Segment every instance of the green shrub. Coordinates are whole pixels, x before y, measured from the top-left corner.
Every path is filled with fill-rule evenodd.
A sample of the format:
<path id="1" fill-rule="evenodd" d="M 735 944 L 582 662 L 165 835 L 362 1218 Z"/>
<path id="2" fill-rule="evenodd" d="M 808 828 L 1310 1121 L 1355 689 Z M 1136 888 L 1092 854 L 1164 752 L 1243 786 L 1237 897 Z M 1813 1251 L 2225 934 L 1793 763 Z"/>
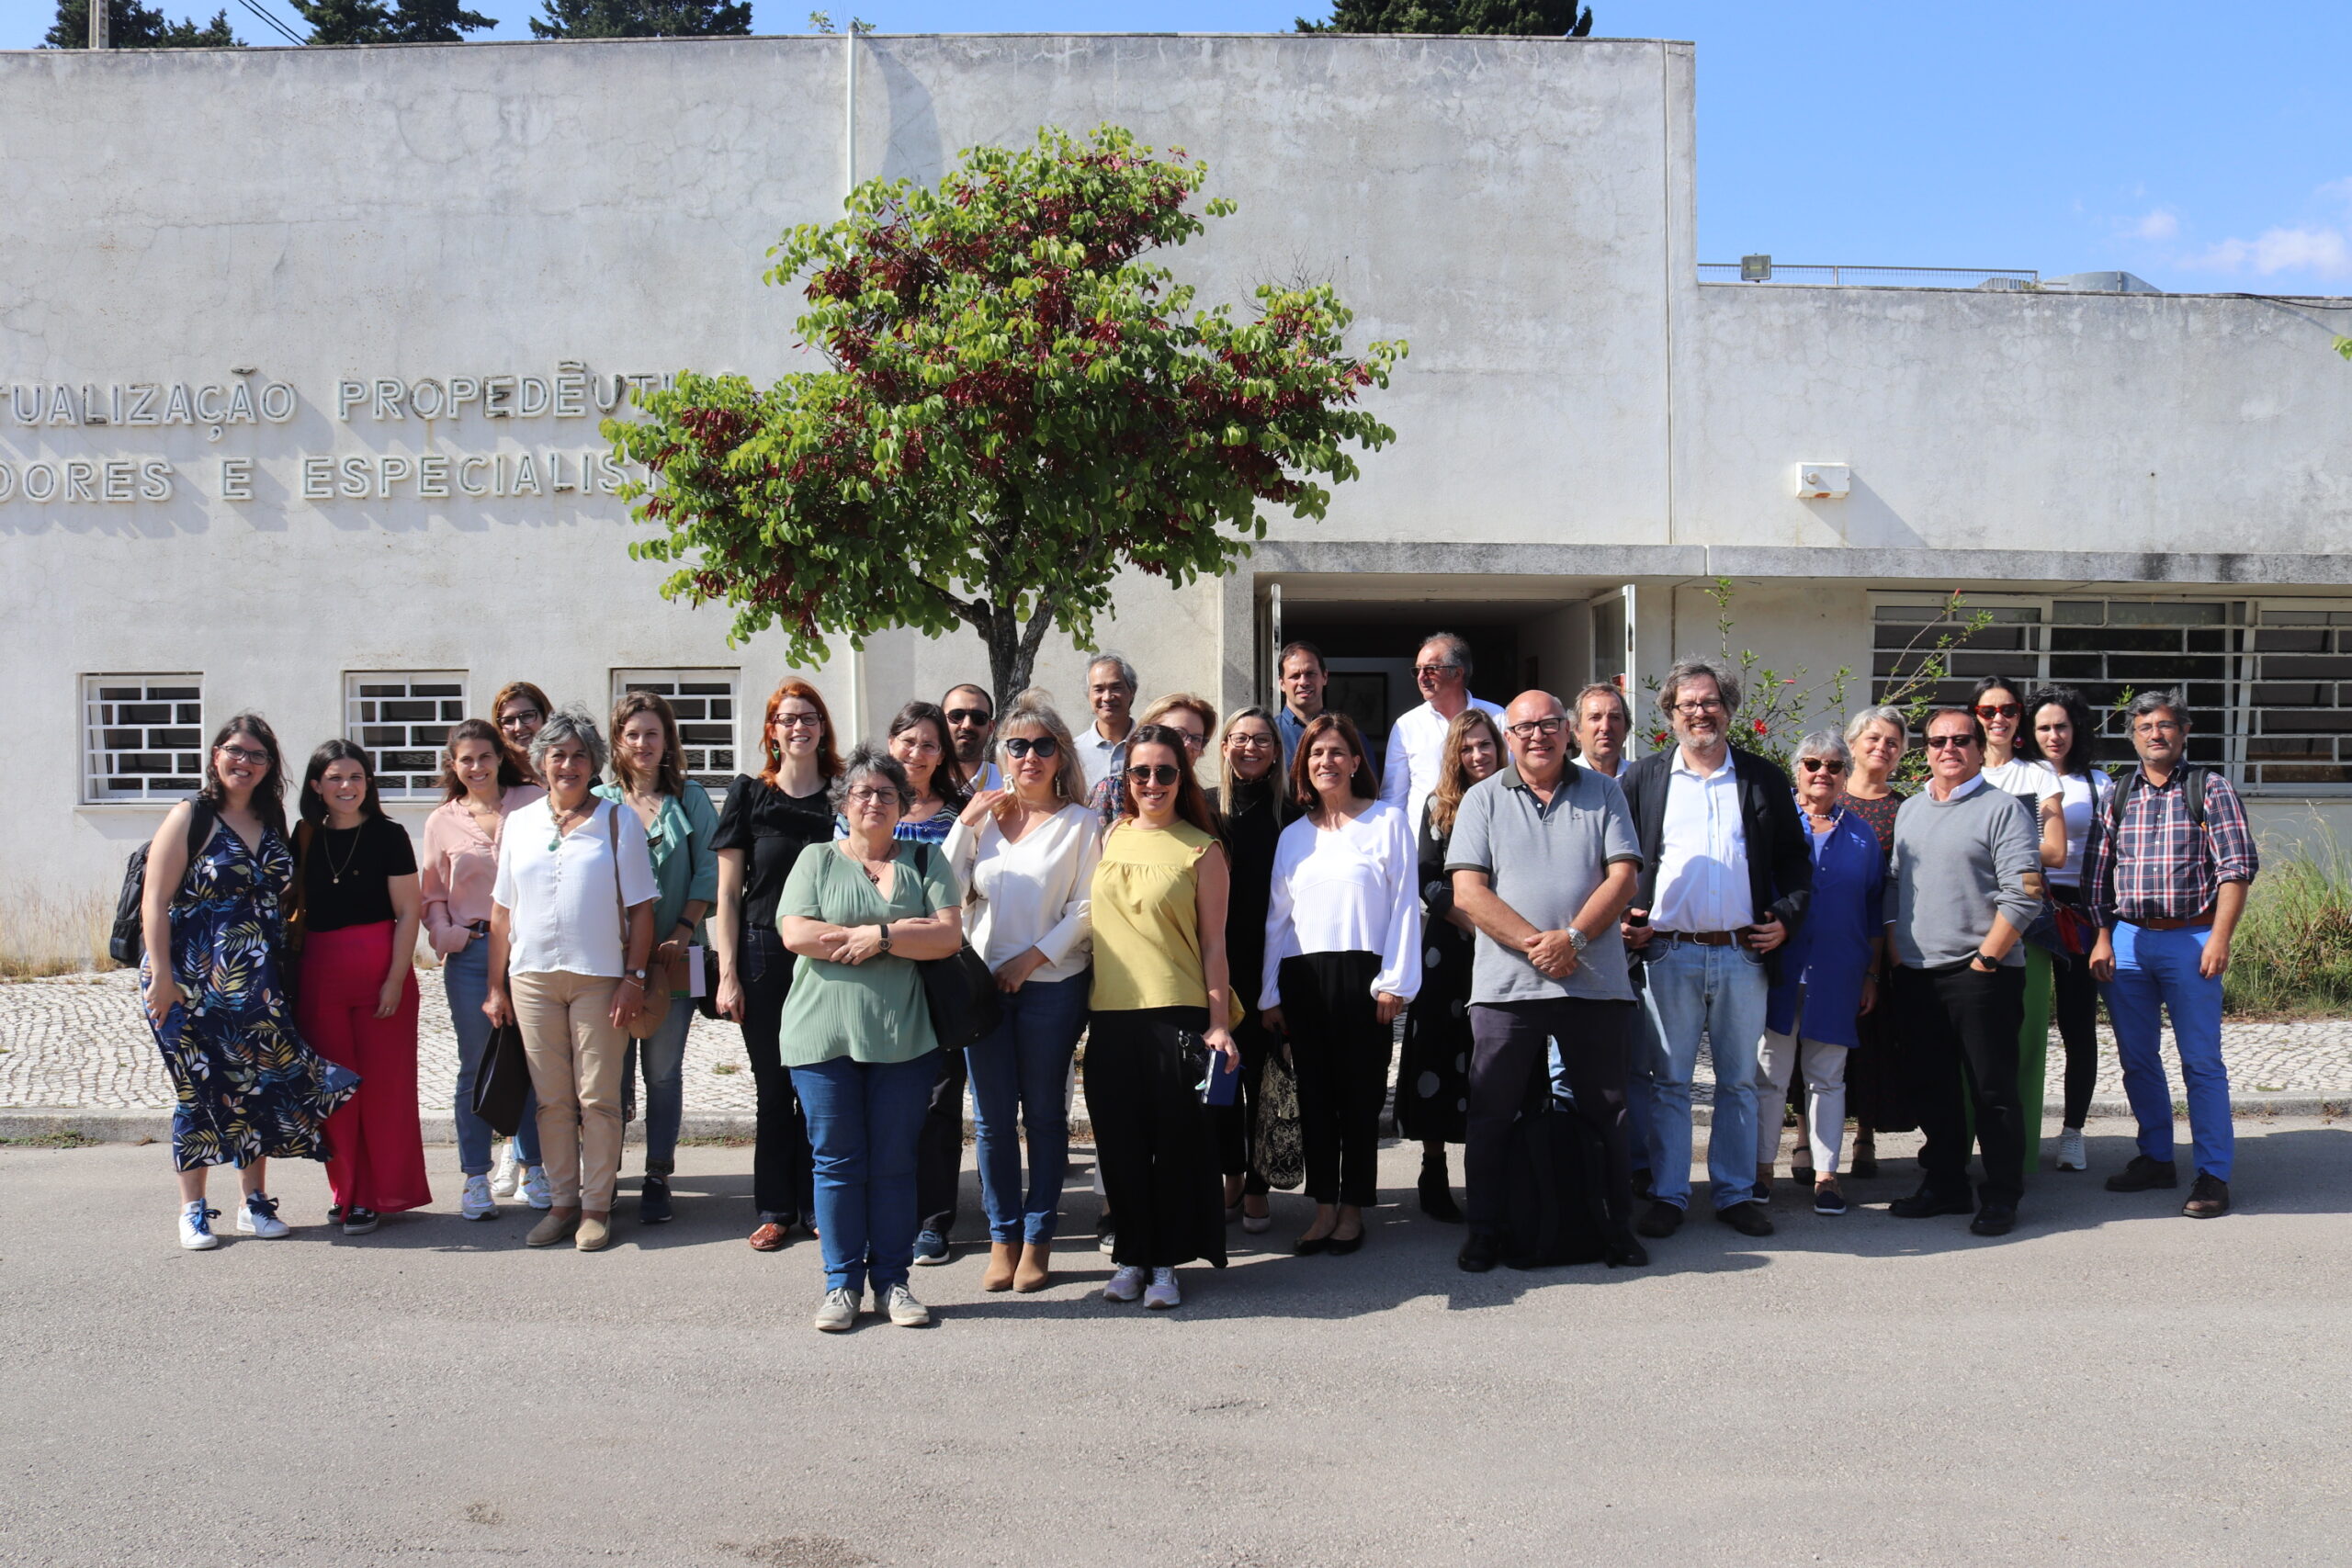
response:
<path id="1" fill-rule="evenodd" d="M 2352 1014 L 2352 863 L 2335 839 L 2323 829 L 2286 852 L 2266 855 L 2235 936 L 2224 986 L 2224 1011 L 2238 1013 Z"/>

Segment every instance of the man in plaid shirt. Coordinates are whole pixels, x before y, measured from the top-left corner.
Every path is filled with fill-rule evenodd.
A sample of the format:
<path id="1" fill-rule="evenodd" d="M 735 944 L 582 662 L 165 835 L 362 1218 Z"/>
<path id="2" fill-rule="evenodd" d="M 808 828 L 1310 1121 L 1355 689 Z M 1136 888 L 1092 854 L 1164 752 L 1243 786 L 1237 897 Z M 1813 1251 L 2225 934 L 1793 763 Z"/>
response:
<path id="1" fill-rule="evenodd" d="M 2233 936 L 2259 863 L 2240 797 L 2218 772 L 2184 763 L 2190 716 L 2179 693 L 2150 693 L 2132 703 L 2128 721 L 2141 765 L 2136 776 L 2120 781 L 2101 818 L 2095 822 L 2084 886 L 2100 930 L 2089 959 L 2094 977 L 2101 983 L 2116 1034 L 2125 1087 L 2139 1126 L 2138 1153 L 2106 1186 L 2113 1191 L 2177 1188 L 2171 1095 L 2161 1056 L 2160 1005 L 2171 1017 L 2189 1112 L 2197 1175 L 2183 1213 L 2203 1219 L 2227 1213 L 2233 1146 L 2230 1089 L 2220 1046 L 2222 987 Z M 2202 826 L 2196 821 L 2185 788 L 2199 789 Z"/>

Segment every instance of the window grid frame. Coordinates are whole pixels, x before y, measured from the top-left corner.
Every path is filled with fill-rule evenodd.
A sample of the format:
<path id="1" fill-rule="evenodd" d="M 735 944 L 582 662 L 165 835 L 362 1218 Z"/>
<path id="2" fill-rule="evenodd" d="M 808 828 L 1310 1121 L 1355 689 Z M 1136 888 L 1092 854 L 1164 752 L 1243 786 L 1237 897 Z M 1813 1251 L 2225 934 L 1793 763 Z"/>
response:
<path id="1" fill-rule="evenodd" d="M 379 797 L 387 802 L 409 803 L 438 800 L 440 762 L 449 727 L 468 716 L 470 690 L 469 671 L 345 671 L 343 675 L 343 736 L 367 751 L 378 779 Z M 430 700 L 441 712 L 431 719 L 409 716 L 389 719 L 362 713 L 367 705 L 384 702 L 413 703 Z M 414 754 L 422 749 L 429 753 L 430 762 L 423 769 L 408 766 L 386 767 L 386 753 Z M 370 733 L 395 726 L 408 732 L 404 742 L 383 742 Z M 415 694 L 418 685 L 455 686 L 455 693 Z M 367 686 L 400 686 L 400 694 L 366 692 Z M 420 749 L 417 733 L 425 731 L 430 739 Z"/>
<path id="2" fill-rule="evenodd" d="M 202 671 L 84 673 L 79 680 L 81 716 L 81 803 L 85 806 L 170 806 L 194 795 L 201 789 L 207 751 L 205 675 Z M 159 704 L 171 705 L 174 716 L 164 720 L 141 717 L 126 721 L 119 713 L 99 711 L 119 706 L 148 707 Z M 175 757 L 182 766 L 161 772 L 149 768 L 124 769 L 111 761 L 168 756 Z M 110 733 L 134 728 L 141 732 L 139 744 L 121 746 L 110 744 Z M 192 732 L 192 740 L 150 744 L 158 730 Z M 118 793 L 114 780 L 137 779 L 136 791 Z M 193 696 L 175 694 L 181 687 L 193 688 Z M 123 694 L 123 689 L 136 686 L 138 695 Z M 168 694 L 153 695 L 159 687 Z"/>

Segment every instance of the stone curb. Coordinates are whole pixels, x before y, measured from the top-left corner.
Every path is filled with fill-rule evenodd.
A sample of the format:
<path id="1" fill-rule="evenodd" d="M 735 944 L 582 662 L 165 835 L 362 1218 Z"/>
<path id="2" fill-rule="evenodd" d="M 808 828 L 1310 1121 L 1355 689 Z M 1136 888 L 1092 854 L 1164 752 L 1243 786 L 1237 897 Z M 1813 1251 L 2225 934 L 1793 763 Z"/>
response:
<path id="1" fill-rule="evenodd" d="M 29 1138 L 69 1131 L 103 1142 L 169 1141 L 172 1114 L 168 1111 L 16 1107 L 0 1109 L 0 1140 Z M 2352 1115 L 2352 1093 L 2334 1095 L 2282 1093 L 2241 1095 L 2233 1100 L 2236 1117 L 2332 1117 Z M 755 1134 L 755 1118 L 748 1113 L 685 1116 L 681 1137 L 690 1140 L 749 1141 Z M 454 1126 L 449 1117 L 427 1117 L 423 1120 L 424 1142 L 432 1145 L 454 1145 Z M 2089 1106 L 2092 1118 L 2130 1117 L 2127 1100 L 2096 1098 Z M 1091 1125 L 1081 1114 L 1073 1119 L 1070 1134 L 1074 1144 L 1091 1145 Z M 642 1120 L 628 1123 L 625 1137 L 630 1145 L 643 1142 Z M 1704 1126 L 1712 1122 L 1710 1106 L 1693 1106 L 1693 1123 Z M 2186 1102 L 2175 1101 L 2176 1117 L 2186 1117 Z M 1384 1115 L 1383 1135 L 1393 1136 L 1393 1126 Z"/>

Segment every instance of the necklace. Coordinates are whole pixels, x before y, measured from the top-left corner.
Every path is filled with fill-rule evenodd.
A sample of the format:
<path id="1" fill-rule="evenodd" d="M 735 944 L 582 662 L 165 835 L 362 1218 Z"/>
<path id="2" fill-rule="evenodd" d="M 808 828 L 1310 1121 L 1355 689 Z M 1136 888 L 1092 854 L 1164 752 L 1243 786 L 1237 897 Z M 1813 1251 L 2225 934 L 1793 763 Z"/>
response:
<path id="1" fill-rule="evenodd" d="M 557 810 L 550 808 L 555 830 L 548 847 L 550 853 L 559 852 L 563 840 L 573 824 L 571 820 L 578 811 L 582 820 L 587 812 L 578 807 Z M 594 810 L 592 806 L 585 810 Z"/>
<path id="2" fill-rule="evenodd" d="M 329 828 L 326 846 L 332 885 L 338 886 L 356 857 L 359 843 L 360 829 L 341 829 Z M 334 855 L 333 834 L 348 831 L 351 835 L 350 851 L 338 863 Z"/>

